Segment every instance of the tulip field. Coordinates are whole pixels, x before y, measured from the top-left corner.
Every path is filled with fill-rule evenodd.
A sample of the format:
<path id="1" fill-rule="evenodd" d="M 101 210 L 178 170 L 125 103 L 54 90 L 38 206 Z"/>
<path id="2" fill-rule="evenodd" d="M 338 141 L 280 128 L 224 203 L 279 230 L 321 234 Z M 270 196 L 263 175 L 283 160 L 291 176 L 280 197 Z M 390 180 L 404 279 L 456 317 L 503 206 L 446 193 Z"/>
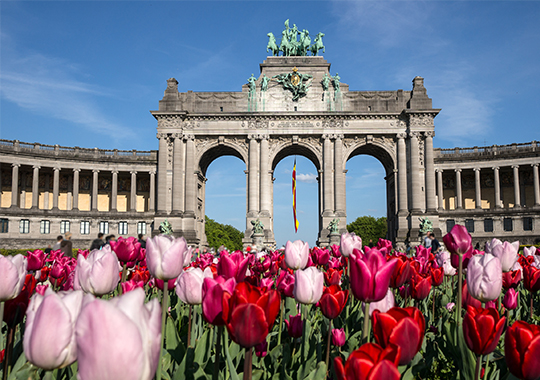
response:
<path id="1" fill-rule="evenodd" d="M 437 253 L 418 245 L 406 253 L 395 250 L 389 241 L 381 239 L 373 249 L 362 245 L 361 238 L 349 233 L 341 235 L 341 244 L 326 248 L 311 248 L 302 241 L 288 242 L 284 250 L 256 252 L 220 252 L 216 255 L 196 253 L 183 239 L 162 235 L 147 239 L 146 250 L 133 238 L 121 238 L 97 251 L 79 251 L 76 258 L 63 256 L 61 251 L 30 250 L 26 255 L 0 256 L 0 354 L 2 379 L 108 380 L 191 379 L 225 380 L 250 379 L 302 380 L 307 379 L 401 379 L 540 380 L 540 250 L 535 247 L 520 247 L 518 242 L 488 241 L 484 251 L 474 250 L 465 227 L 457 225 L 443 239 L 445 248 Z"/>

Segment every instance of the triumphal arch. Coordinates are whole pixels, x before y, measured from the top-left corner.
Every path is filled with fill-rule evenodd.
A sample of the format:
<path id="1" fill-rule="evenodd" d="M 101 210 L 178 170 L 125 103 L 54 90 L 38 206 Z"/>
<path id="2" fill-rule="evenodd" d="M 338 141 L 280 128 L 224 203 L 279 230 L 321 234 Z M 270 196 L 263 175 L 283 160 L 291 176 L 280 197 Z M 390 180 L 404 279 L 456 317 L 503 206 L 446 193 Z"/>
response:
<path id="1" fill-rule="evenodd" d="M 159 143 L 155 227 L 167 219 L 171 223 L 173 230 L 191 242 L 204 245 L 205 185 L 207 168 L 213 160 L 224 155 L 236 156 L 245 163 L 247 179 L 245 244 L 251 244 L 253 236 L 253 222 L 259 220 L 263 226 L 263 243 L 271 247 L 275 242 L 273 231 L 273 169 L 285 156 L 301 155 L 309 159 L 318 170 L 319 196 L 319 244 L 330 244 L 330 223 L 338 218 L 337 233 L 345 232 L 347 222 L 345 184 L 347 160 L 364 153 L 381 161 L 386 173 L 387 211 L 389 238 L 401 244 L 419 235 L 419 218 L 428 218 L 440 233 L 436 199 L 433 141 L 434 133 L 434 119 L 440 110 L 434 109 L 421 77 L 414 77 L 411 90 L 373 91 L 351 91 L 320 53 L 323 33 L 318 33 L 312 45 L 306 42 L 306 32 L 295 31 L 286 24 L 280 48 L 270 32 L 268 48 L 273 54 L 260 64 L 260 72 L 257 77 L 252 74 L 239 92 L 179 92 L 177 79 L 168 79 L 163 99 L 159 103 L 159 110 L 151 113 L 158 121 L 157 136 Z"/>

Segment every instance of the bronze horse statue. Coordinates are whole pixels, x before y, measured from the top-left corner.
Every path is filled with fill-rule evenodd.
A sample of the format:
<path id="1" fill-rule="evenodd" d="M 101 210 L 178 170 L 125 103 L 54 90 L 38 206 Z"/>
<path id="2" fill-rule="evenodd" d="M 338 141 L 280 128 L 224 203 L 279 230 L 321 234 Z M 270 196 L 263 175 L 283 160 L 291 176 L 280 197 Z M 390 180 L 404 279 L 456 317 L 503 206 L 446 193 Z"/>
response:
<path id="1" fill-rule="evenodd" d="M 309 49 L 314 57 L 318 55 L 318 51 L 322 49 L 324 54 L 325 50 L 325 48 L 322 41 L 322 37 L 326 34 L 319 32 L 316 36 L 314 40 L 314 43 Z"/>

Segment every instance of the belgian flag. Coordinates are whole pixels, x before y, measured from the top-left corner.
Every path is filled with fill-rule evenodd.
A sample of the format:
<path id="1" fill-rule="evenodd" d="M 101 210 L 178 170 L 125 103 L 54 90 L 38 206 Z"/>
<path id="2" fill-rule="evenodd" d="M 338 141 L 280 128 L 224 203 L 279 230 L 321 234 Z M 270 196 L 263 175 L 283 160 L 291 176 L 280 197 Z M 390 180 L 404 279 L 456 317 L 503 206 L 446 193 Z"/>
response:
<path id="1" fill-rule="evenodd" d="M 296 157 L 295 159 L 292 174 L 292 184 L 293 204 L 293 214 L 295 230 L 296 234 L 298 229 L 299 225 L 299 224 L 296 213 Z"/>

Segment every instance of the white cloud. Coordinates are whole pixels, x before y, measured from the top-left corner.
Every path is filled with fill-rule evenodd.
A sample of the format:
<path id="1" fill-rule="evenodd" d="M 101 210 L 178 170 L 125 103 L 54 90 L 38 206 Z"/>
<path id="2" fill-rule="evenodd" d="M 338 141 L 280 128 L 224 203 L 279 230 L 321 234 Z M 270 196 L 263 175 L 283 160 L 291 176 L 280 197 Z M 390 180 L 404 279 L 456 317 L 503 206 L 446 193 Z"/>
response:
<path id="1" fill-rule="evenodd" d="M 307 183 L 317 183 L 317 176 L 314 174 L 310 173 L 306 174 L 300 174 L 302 173 L 296 175 L 296 177 L 297 181 Z"/>

